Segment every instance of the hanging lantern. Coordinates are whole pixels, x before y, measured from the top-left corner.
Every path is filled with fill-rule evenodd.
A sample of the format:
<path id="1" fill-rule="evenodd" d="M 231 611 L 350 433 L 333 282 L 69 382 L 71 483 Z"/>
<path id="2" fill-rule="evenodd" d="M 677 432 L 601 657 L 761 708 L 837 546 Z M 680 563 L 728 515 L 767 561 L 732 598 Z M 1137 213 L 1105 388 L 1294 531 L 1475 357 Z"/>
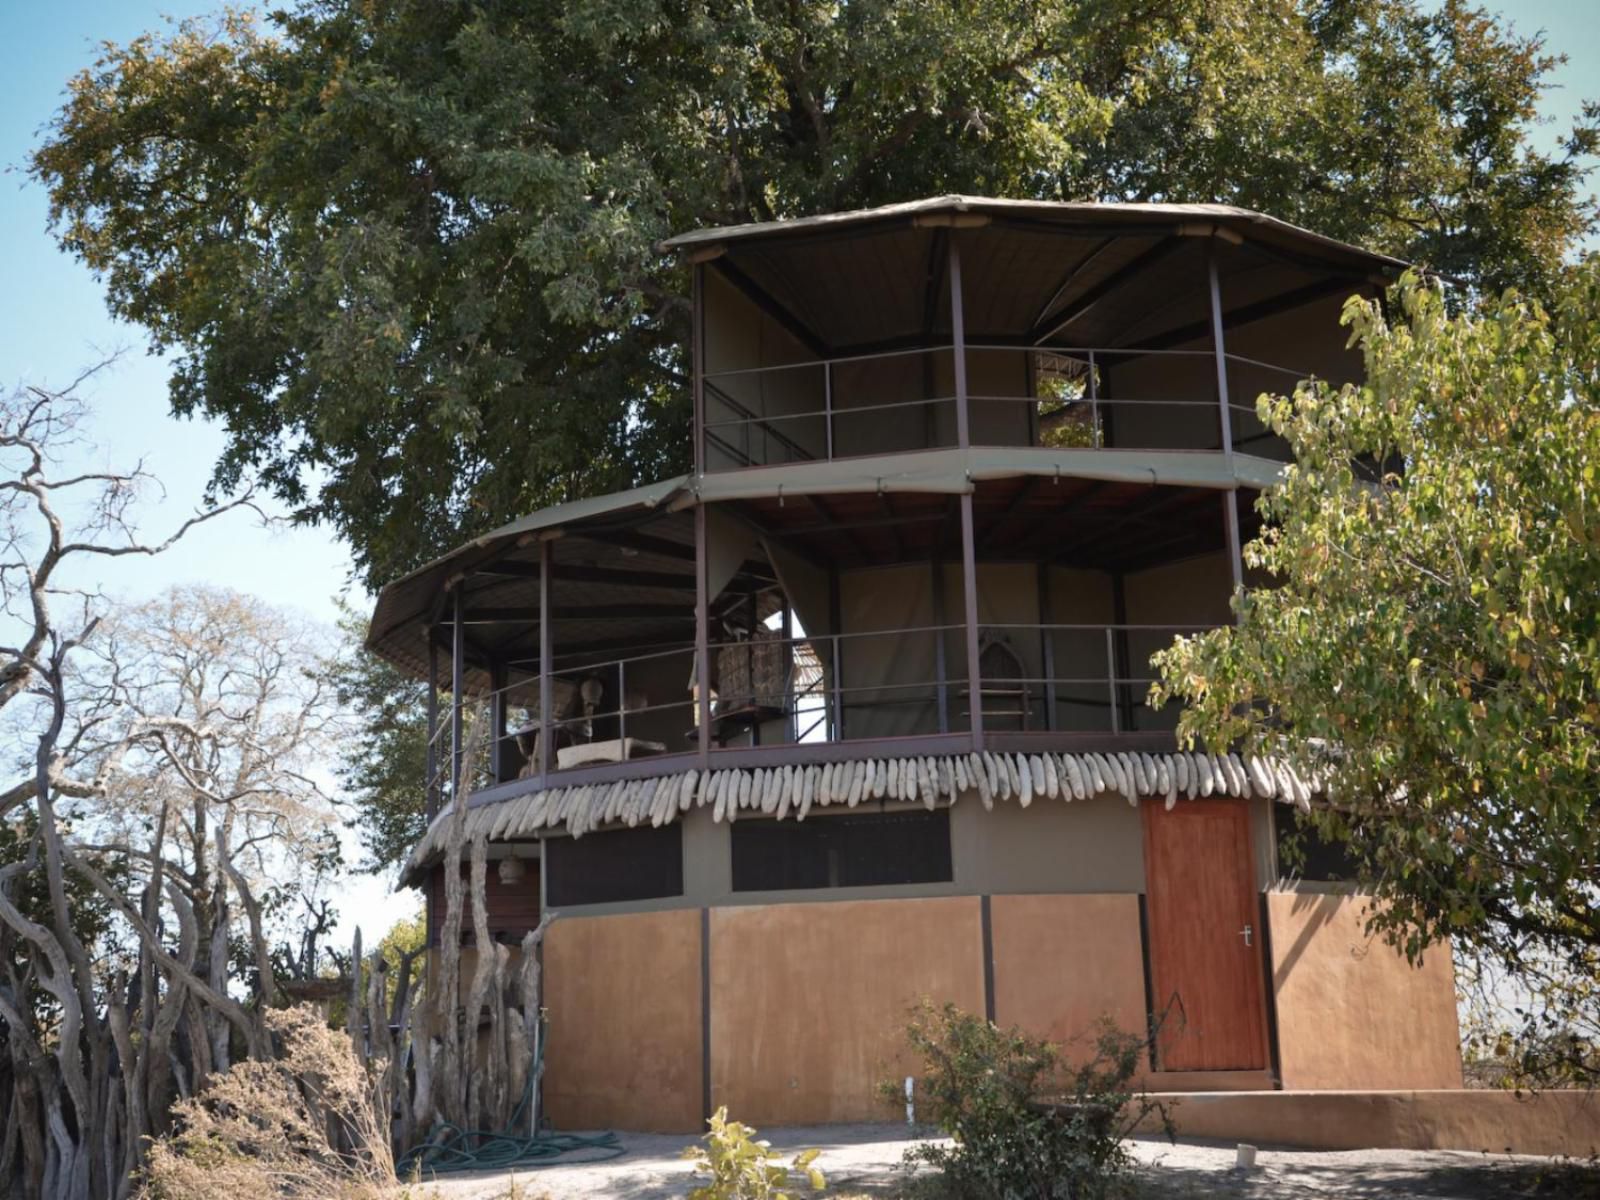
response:
<path id="1" fill-rule="evenodd" d="M 507 886 L 513 886 L 521 882 L 525 877 L 526 873 L 525 866 L 522 860 L 514 855 L 499 860 L 497 870 L 500 882 Z"/>

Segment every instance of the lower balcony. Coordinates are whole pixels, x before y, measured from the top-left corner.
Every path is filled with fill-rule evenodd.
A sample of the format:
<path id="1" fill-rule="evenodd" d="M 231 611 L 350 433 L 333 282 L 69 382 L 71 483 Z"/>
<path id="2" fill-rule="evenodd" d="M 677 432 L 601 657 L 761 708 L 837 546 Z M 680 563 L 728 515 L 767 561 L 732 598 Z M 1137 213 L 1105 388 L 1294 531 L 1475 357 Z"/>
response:
<path id="1" fill-rule="evenodd" d="M 556 671 L 550 678 L 550 717 L 540 720 L 538 674 L 512 677 L 489 696 L 482 715 L 489 724 L 465 773 L 475 801 L 496 801 L 539 788 L 664 775 L 695 767 L 756 767 L 853 759 L 965 753 L 976 743 L 997 751 L 1169 750 L 1174 744 L 1175 710 L 1155 711 L 1148 706 L 1150 656 L 1177 636 L 1212 627 L 1206 624 L 993 624 L 977 626 L 970 648 L 965 624 L 918 625 L 836 634 L 796 633 L 793 612 L 785 608 L 755 621 L 749 635 L 708 645 L 712 681 L 702 705 L 693 642 Z M 440 721 L 433 734 L 430 789 L 433 808 L 445 804 L 459 760 L 450 751 L 451 723 Z M 975 689 L 965 665 L 974 651 L 979 665 Z"/>

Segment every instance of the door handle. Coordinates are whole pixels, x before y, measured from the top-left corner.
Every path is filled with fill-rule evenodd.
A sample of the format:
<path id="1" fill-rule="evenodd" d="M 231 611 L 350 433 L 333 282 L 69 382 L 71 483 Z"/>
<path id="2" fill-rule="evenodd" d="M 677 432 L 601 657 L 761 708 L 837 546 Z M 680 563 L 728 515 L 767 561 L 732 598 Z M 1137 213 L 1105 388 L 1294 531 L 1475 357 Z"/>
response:
<path id="1" fill-rule="evenodd" d="M 1253 927 L 1249 924 L 1245 924 L 1239 932 L 1243 938 L 1246 946 L 1252 946 Z"/>

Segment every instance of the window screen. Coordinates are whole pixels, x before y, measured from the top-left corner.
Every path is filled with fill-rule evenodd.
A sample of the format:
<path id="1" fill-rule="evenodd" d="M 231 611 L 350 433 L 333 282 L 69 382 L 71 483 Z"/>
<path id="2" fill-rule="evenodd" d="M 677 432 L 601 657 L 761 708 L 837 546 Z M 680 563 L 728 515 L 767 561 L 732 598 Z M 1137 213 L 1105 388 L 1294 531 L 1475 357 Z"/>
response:
<path id="1" fill-rule="evenodd" d="M 681 825 L 675 822 L 658 828 L 640 828 L 591 833 L 581 838 L 551 838 L 544 843 L 547 873 L 547 901 L 550 908 L 677 896 L 683 894 L 683 867 Z"/>
<path id="2" fill-rule="evenodd" d="M 953 879 L 948 809 L 932 811 L 869 813 L 818 817 L 806 822 L 758 820 L 737 822 L 732 829 L 732 885 L 735 892 L 947 882 Z"/>
<path id="3" fill-rule="evenodd" d="M 1357 876 L 1356 867 L 1344 843 L 1325 839 L 1293 806 L 1281 805 L 1276 808 L 1275 817 L 1280 876 L 1315 882 L 1353 882 Z"/>

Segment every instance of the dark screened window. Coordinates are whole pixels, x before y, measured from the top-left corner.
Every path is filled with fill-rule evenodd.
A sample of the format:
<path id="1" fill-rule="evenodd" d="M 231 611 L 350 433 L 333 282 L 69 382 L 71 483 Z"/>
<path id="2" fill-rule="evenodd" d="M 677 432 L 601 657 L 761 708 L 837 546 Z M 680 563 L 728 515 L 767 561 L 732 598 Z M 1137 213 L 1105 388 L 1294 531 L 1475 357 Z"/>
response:
<path id="1" fill-rule="evenodd" d="M 953 879 L 948 809 L 899 812 L 820 816 L 806 822 L 759 820 L 737 822 L 732 829 L 732 885 L 735 892 L 947 882 Z"/>
<path id="2" fill-rule="evenodd" d="M 1326 839 L 1294 806 L 1279 805 L 1275 814 L 1280 875 L 1312 882 L 1354 882 L 1357 876 L 1356 868 L 1344 842 Z"/>
<path id="3" fill-rule="evenodd" d="M 646 827 L 591 833 L 576 839 L 568 837 L 548 839 L 544 844 L 547 873 L 547 903 L 552 909 L 566 906 L 642 900 L 683 895 L 683 870 L 681 825 L 676 822 L 657 828 Z"/>

